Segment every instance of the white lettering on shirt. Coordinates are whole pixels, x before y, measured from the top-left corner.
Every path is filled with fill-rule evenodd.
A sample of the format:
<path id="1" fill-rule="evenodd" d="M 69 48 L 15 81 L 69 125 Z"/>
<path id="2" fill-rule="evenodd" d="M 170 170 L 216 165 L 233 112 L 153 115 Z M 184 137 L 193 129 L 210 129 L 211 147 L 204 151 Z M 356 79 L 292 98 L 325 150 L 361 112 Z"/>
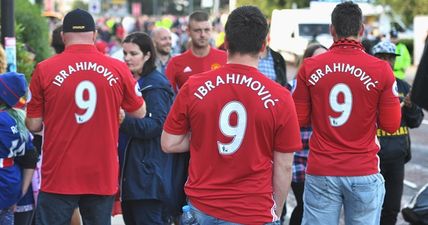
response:
<path id="1" fill-rule="evenodd" d="M 358 78 L 365 86 L 366 90 L 370 91 L 372 89 L 370 88 L 375 88 L 378 83 L 378 81 L 373 81 L 370 75 L 368 74 L 362 69 L 353 65 L 342 63 L 334 63 L 331 65 L 324 65 L 324 67 L 315 69 L 315 72 L 310 75 L 308 80 L 307 81 L 314 86 L 325 76 L 332 73 L 336 73 L 341 72 L 348 73 L 356 78 Z"/>
<path id="2" fill-rule="evenodd" d="M 236 74 L 226 74 L 226 79 L 224 80 L 219 74 L 213 81 L 211 80 L 206 81 L 203 85 L 199 86 L 194 93 L 194 96 L 201 100 L 213 90 L 218 87 L 227 84 L 235 84 L 244 86 L 248 88 L 257 93 L 263 103 L 264 108 L 269 108 L 269 106 L 275 106 L 279 99 L 273 99 L 271 94 L 269 90 L 259 81 L 254 79 L 246 75 Z"/>
<path id="3" fill-rule="evenodd" d="M 105 67 L 94 62 L 77 62 L 74 66 L 72 65 L 67 65 L 66 64 L 65 69 L 60 70 L 58 74 L 54 77 L 54 81 L 52 83 L 60 87 L 65 80 L 70 76 L 76 72 L 81 71 L 93 71 L 97 73 L 102 75 L 109 83 L 110 87 L 117 83 L 117 79 L 118 81 L 120 79 L 116 76 L 110 71 Z"/>

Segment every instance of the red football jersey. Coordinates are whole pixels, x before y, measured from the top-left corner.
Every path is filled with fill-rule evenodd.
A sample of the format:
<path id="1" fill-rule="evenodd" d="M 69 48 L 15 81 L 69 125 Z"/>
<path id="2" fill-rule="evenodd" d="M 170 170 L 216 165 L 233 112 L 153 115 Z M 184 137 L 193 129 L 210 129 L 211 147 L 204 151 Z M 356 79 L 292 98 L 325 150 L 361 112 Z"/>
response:
<path id="1" fill-rule="evenodd" d="M 30 86 L 32 96 L 27 109 L 27 117 L 32 118 L 42 117 L 44 121 L 44 134 L 42 168 L 42 191 L 63 194 L 88 194 L 111 195 L 116 193 L 118 184 L 118 157 L 117 153 L 118 137 L 118 118 L 120 106 L 127 111 L 134 111 L 141 107 L 144 101 L 138 94 L 138 86 L 126 65 L 119 61 L 99 53 L 93 45 L 73 45 L 66 48 L 64 52 L 38 64 L 33 74 Z"/>
<path id="2" fill-rule="evenodd" d="M 227 63 L 227 55 L 225 51 L 219 50 L 211 47 L 208 55 L 204 57 L 198 57 L 193 54 L 191 50 L 188 50 L 182 54 L 174 57 L 169 61 L 166 69 L 165 73 L 175 91 L 181 88 L 191 75 L 200 73 L 216 69 L 223 65 Z"/>
<path id="3" fill-rule="evenodd" d="M 305 59 L 298 73 L 296 90 L 293 95 L 299 119 L 300 125 L 305 127 L 310 121 L 313 128 L 313 133 L 310 140 L 310 149 L 307 166 L 307 173 L 312 175 L 329 176 L 361 176 L 379 173 L 379 160 L 377 155 L 379 144 L 376 136 L 377 122 L 380 118 L 379 109 L 386 106 L 400 110 L 397 95 L 394 75 L 390 67 L 386 62 L 366 54 L 359 43 L 346 41 L 334 44 L 328 52 L 311 58 Z"/>
<path id="4" fill-rule="evenodd" d="M 189 176 L 185 186 L 185 191 L 193 205 L 215 217 L 241 224 L 263 224 L 277 219 L 274 210 L 274 204 L 272 192 L 272 169 L 273 151 L 292 152 L 301 149 L 300 133 L 294 105 L 289 91 L 274 82 L 259 72 L 256 68 L 234 64 L 227 64 L 219 69 L 205 73 L 192 76 L 180 90 L 165 123 L 164 128 L 170 134 L 181 135 L 191 131 Z"/>

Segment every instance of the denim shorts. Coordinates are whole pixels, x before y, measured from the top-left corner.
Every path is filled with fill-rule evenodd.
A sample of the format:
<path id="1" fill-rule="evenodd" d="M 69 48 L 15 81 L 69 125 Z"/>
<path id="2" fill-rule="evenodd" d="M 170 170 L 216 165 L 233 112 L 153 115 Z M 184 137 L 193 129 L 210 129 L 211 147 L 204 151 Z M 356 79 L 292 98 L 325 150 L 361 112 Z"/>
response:
<path id="1" fill-rule="evenodd" d="M 188 203 L 189 207 L 190 206 L 192 212 L 195 216 L 199 224 L 200 225 L 242 225 L 240 224 L 226 221 L 213 217 L 212 217 L 206 214 L 195 207 L 189 202 Z M 264 224 L 265 225 L 281 225 L 281 224 L 280 220 L 277 220 L 277 221 Z"/>
<path id="2" fill-rule="evenodd" d="M 380 215 L 385 193 L 384 180 L 381 174 L 377 173 L 372 175 L 364 176 L 341 177 L 327 176 L 322 176 L 306 175 L 304 194 L 304 211 L 302 225 L 338 225 L 342 206 L 344 210 L 345 224 L 350 225 L 378 225 L 380 222 Z"/>

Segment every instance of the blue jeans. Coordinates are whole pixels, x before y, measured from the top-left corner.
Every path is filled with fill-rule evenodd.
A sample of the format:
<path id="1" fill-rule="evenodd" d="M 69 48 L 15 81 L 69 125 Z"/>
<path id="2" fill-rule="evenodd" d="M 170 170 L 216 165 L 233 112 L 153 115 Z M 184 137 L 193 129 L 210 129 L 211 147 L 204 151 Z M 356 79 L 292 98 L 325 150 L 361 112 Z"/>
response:
<path id="1" fill-rule="evenodd" d="M 196 218 L 199 224 L 200 225 L 241 225 L 241 224 L 225 221 L 208 215 L 198 209 L 192 205 L 190 204 L 192 203 L 188 202 L 189 207 L 190 205 L 191 211 Z M 265 225 L 281 225 L 280 220 L 277 220 L 277 221 L 264 224 Z"/>
<path id="2" fill-rule="evenodd" d="M 111 225 L 111 216 L 114 199 L 114 196 L 94 195 L 70 195 L 56 194 L 44 192 L 40 192 L 38 198 L 38 204 L 36 210 L 36 225 L 69 225 L 70 223 L 73 212 L 78 206 L 82 219 L 84 225 Z"/>
<path id="3" fill-rule="evenodd" d="M 321 176 L 306 175 L 304 195 L 304 211 L 302 225 L 338 225 L 342 206 L 344 207 L 345 225 L 379 225 L 380 221 L 380 215 L 385 194 L 384 180 L 381 174 L 379 173 L 375 175 L 347 177 Z"/>

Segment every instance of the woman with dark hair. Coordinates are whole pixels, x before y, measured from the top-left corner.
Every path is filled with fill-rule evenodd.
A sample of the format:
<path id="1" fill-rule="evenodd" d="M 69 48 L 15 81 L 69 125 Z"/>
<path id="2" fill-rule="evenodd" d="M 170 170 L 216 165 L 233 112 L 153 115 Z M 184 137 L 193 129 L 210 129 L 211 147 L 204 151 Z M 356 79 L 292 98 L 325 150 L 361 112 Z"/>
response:
<path id="1" fill-rule="evenodd" d="M 160 139 L 164 122 L 173 101 L 174 94 L 166 77 L 156 70 L 155 61 L 156 56 L 152 39 L 145 33 L 137 32 L 129 35 L 125 38 L 122 44 L 124 55 L 124 60 L 139 85 L 139 90 L 145 99 L 147 110 L 146 116 L 141 119 L 125 116 L 121 124 L 120 129 L 121 137 L 126 136 L 126 142 L 121 142 L 119 149 L 124 149 L 123 156 L 121 159 L 121 176 L 120 180 L 123 217 L 126 225 L 155 225 L 157 224 L 162 225 L 167 223 L 171 216 L 171 211 L 168 203 L 171 199 L 172 187 L 171 183 L 172 179 L 172 165 L 174 155 L 166 154 L 161 150 Z"/>
<path id="2" fill-rule="evenodd" d="M 302 220 L 303 214 L 303 196 L 305 180 L 305 174 L 307 159 L 309 152 L 309 139 L 312 133 L 312 127 L 300 127 L 301 134 L 301 138 L 303 146 L 302 150 L 294 153 L 294 157 L 293 161 L 292 172 L 293 170 L 291 187 L 293 191 L 296 201 L 296 205 L 291 214 L 290 219 L 290 225 L 300 225 Z M 327 48 L 322 45 L 318 43 L 313 43 L 308 45 L 303 55 L 303 59 L 315 56 L 323 53 L 327 51 Z M 296 78 L 290 82 L 292 91 L 294 91 L 296 84 Z"/>

